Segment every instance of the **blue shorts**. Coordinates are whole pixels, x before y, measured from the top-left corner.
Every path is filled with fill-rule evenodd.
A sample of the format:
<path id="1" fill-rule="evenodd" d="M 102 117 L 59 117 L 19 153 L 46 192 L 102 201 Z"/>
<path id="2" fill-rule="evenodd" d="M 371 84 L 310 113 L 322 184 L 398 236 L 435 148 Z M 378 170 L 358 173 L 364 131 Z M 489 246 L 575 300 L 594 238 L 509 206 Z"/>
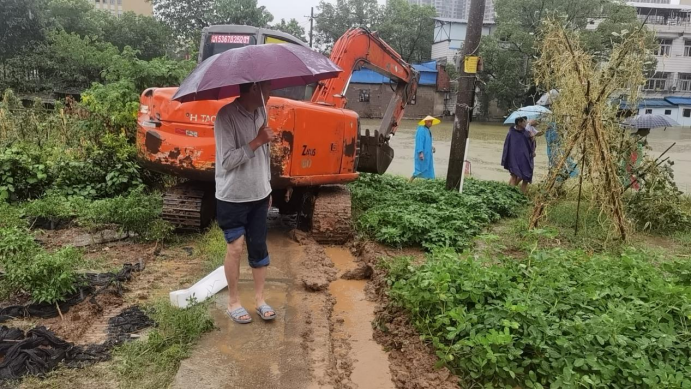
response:
<path id="1" fill-rule="evenodd" d="M 267 231 L 267 218 L 269 203 L 269 196 L 265 199 L 251 202 L 237 203 L 226 202 L 217 199 L 217 223 L 222 230 L 227 243 L 232 243 L 242 236 L 245 236 L 249 263 L 252 268 L 258 268 L 268 266 L 270 261 L 266 243 Z"/>

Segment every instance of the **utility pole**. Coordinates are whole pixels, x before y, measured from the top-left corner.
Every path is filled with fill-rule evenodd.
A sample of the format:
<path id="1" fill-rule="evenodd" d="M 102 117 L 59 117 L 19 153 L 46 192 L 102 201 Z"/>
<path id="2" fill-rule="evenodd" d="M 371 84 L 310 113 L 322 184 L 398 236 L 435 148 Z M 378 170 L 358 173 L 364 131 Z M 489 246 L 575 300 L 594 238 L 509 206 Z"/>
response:
<path id="1" fill-rule="evenodd" d="M 309 45 L 311 49 L 313 46 L 313 29 L 314 11 L 314 7 L 311 7 L 310 23 L 309 40 Z"/>
<path id="2" fill-rule="evenodd" d="M 472 113 L 475 90 L 475 74 L 466 73 L 464 67 L 464 58 L 468 55 L 477 55 L 481 39 L 485 6 L 485 0 L 471 0 L 471 3 L 465 40 L 461 54 L 460 76 L 458 85 L 457 100 L 450 153 L 450 159 L 447 173 L 446 186 L 448 190 L 459 190 L 461 180 L 464 170 L 465 150 L 469 132 L 469 126 Z"/>

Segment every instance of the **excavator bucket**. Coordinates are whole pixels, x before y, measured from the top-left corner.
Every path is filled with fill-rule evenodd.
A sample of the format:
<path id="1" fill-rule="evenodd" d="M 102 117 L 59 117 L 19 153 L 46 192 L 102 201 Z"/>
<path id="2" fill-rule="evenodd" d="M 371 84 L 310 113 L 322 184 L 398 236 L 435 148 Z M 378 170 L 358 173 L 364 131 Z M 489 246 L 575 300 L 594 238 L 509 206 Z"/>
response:
<path id="1" fill-rule="evenodd" d="M 358 160 L 357 171 L 371 173 L 384 174 L 394 158 L 394 150 L 389 146 L 388 141 L 377 129 L 371 134 L 369 129 L 366 129 L 365 134 L 360 136 L 360 152 Z"/>

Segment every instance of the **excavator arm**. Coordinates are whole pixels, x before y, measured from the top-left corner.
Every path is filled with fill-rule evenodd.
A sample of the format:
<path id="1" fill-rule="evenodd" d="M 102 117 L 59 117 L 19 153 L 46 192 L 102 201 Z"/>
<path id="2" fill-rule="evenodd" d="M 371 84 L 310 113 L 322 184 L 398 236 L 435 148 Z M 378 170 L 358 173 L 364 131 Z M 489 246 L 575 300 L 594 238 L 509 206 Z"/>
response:
<path id="1" fill-rule="evenodd" d="M 335 44 L 330 59 L 344 70 L 338 77 L 327 80 L 318 84 L 312 97 L 312 103 L 332 105 L 341 108 L 346 108 L 347 100 L 345 96 L 353 71 L 365 67 L 389 78 L 394 92 L 385 112 L 379 128 L 372 133 L 368 129 L 364 134 L 360 134 L 359 145 L 358 171 L 382 174 L 386 171 L 392 160 L 394 155 L 393 149 L 389 146 L 389 139 L 396 131 L 399 123 L 403 116 L 405 107 L 415 95 L 418 83 L 419 74 L 393 49 L 376 34 L 364 28 L 351 28 Z"/>

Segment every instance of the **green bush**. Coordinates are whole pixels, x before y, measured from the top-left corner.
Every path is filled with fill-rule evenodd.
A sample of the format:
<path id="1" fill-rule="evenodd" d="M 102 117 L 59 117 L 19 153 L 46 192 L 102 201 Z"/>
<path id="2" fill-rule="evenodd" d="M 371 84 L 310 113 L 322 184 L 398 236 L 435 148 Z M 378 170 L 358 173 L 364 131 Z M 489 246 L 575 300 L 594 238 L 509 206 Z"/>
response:
<path id="1" fill-rule="evenodd" d="M 109 224 L 117 224 L 126 232 L 131 232 L 135 233 L 144 240 L 162 240 L 174 230 L 170 224 L 160 219 L 162 204 L 162 197 L 157 194 L 147 194 L 141 187 L 125 196 L 121 195 L 112 198 L 96 200 L 83 206 L 79 211 L 78 222 L 88 227 L 97 227 Z"/>
<path id="2" fill-rule="evenodd" d="M 534 252 L 523 262 L 510 257 L 482 261 L 448 254 L 433 255 L 425 264 L 415 267 L 407 259 L 400 259 L 389 265 L 392 301 L 406 309 L 425 340 L 432 343 L 440 360 L 456 373 L 478 384 L 493 387 L 558 388 L 590 387 L 594 388 L 631 387 L 669 388 L 690 387 L 690 258 L 661 261 L 642 252 L 627 252 L 620 256 L 602 255 L 590 256 L 578 251 L 553 250 Z"/>
<path id="3" fill-rule="evenodd" d="M 58 158 L 51 166 L 51 174 L 54 178 L 54 189 L 68 196 L 78 196 L 86 198 L 99 198 L 110 197 L 125 193 L 142 185 L 140 173 L 140 168 L 135 159 L 136 151 L 133 145 L 129 144 L 124 136 L 105 134 L 98 144 L 89 144 L 81 154 L 66 155 Z"/>
<path id="4" fill-rule="evenodd" d="M 382 243 L 398 246 L 420 245 L 430 250 L 437 247 L 449 247 L 457 249 L 463 249 L 469 246 L 474 238 L 490 223 L 498 220 L 502 217 L 516 216 L 526 202 L 524 196 L 514 188 L 501 183 L 469 179 L 465 181 L 464 194 L 445 190 L 443 181 L 416 181 L 410 184 L 405 179 L 387 175 L 373 175 L 363 174 L 356 183 L 350 184 L 357 229 L 361 232 Z"/>
<path id="5" fill-rule="evenodd" d="M 32 301 L 39 303 L 54 303 L 62 300 L 70 294 L 75 292 L 78 286 L 78 277 L 76 270 L 82 260 L 81 252 L 71 247 L 64 248 L 55 252 L 47 252 L 40 247 L 25 228 L 0 228 L 0 259 L 4 272 L 2 282 L 6 288 L 12 291 L 24 291 L 30 294 Z"/>
<path id="6" fill-rule="evenodd" d="M 685 196 L 677 187 L 673 178 L 672 161 L 651 170 L 646 176 L 646 180 L 641 190 L 628 194 L 625 198 L 625 206 L 628 217 L 632 219 L 639 230 L 651 231 L 658 233 L 667 233 L 679 231 L 685 231 L 689 232 L 691 224 L 690 217 L 690 201 L 689 196 Z"/>
<path id="7" fill-rule="evenodd" d="M 15 145 L 0 150 L 0 201 L 15 201 L 35 198 L 41 195 L 49 183 L 48 170 L 46 165 L 38 149 Z"/>
<path id="8" fill-rule="evenodd" d="M 25 216 L 30 218 L 32 225 L 38 221 L 42 220 L 51 224 L 54 229 L 59 223 L 69 221 L 76 217 L 80 209 L 84 204 L 86 200 L 79 198 L 71 198 L 54 191 L 49 191 L 43 198 L 28 202 L 22 206 L 23 211 Z"/>

